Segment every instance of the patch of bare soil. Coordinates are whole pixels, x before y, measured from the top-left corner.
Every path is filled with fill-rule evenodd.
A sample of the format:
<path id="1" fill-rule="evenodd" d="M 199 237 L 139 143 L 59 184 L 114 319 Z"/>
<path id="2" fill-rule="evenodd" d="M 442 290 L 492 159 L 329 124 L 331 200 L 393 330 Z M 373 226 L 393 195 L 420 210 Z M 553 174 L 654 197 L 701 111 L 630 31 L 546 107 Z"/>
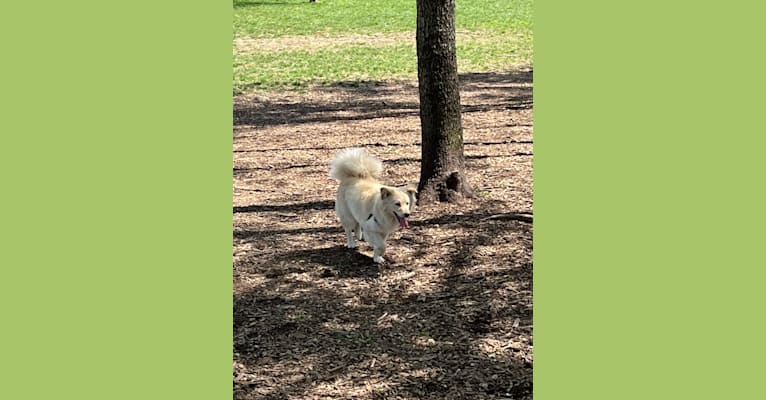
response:
<path id="1" fill-rule="evenodd" d="M 344 248 L 345 236 L 333 212 L 336 182 L 328 178 L 329 163 L 339 149 L 362 146 L 384 161 L 384 181 L 389 184 L 417 183 L 419 176 L 420 142 L 417 87 L 415 83 L 318 86 L 304 93 L 250 95 L 235 98 L 234 113 L 234 392 L 237 399 L 532 399 L 532 226 L 526 217 L 532 215 L 532 71 L 521 70 L 512 72 L 461 74 L 464 135 L 468 177 L 478 196 L 458 204 L 420 205 L 412 215 L 411 229 L 393 234 L 389 241 L 389 262 L 379 267 L 371 261 L 371 247 L 362 241 L 357 252 Z"/>
<path id="2" fill-rule="evenodd" d="M 394 33 L 356 34 L 346 34 L 339 36 L 319 36 L 315 35 L 283 36 L 272 38 L 237 37 L 234 41 L 234 49 L 235 53 L 258 51 L 286 51 L 297 50 L 316 51 L 329 48 L 335 48 L 339 46 L 357 45 L 381 46 L 402 44 L 411 42 L 415 46 L 415 32 L 396 32 Z"/>
<path id="3" fill-rule="evenodd" d="M 301 50 L 311 52 L 346 46 L 371 46 L 378 47 L 408 44 L 415 46 L 416 42 L 416 32 L 406 32 L 377 33 L 367 34 L 354 34 L 348 33 L 341 35 L 330 36 L 314 35 L 302 35 L 256 38 L 244 36 L 239 36 L 234 39 L 234 54 L 249 53 L 256 51 L 294 51 Z M 499 40 L 497 34 L 491 32 L 457 31 L 456 36 L 457 44 L 471 41 L 485 41 Z"/>

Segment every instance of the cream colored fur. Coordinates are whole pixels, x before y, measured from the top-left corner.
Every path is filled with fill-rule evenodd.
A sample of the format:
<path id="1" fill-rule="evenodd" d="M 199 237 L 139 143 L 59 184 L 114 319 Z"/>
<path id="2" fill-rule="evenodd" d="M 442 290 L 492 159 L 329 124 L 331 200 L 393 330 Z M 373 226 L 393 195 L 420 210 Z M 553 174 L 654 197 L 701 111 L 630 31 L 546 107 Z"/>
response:
<path id="1" fill-rule="evenodd" d="M 357 248 L 356 241 L 364 238 L 373 246 L 373 262 L 383 263 L 386 250 L 386 240 L 390 234 L 401 228 L 407 229 L 409 225 L 408 217 L 413 210 L 416 199 L 416 190 L 413 186 L 397 187 L 382 185 L 379 181 L 382 171 L 382 163 L 359 147 L 340 151 L 331 165 L 330 176 L 340 181 L 335 207 L 335 211 L 346 233 L 348 248 Z"/>

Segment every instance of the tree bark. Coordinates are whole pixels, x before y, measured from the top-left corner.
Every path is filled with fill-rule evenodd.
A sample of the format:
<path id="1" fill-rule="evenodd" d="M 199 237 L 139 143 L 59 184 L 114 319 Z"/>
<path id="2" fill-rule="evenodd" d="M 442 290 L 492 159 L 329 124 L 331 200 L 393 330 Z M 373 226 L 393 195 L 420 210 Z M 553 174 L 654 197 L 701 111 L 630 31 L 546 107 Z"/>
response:
<path id="1" fill-rule="evenodd" d="M 464 196 L 468 197 L 472 196 L 472 190 L 465 176 L 465 165 L 457 68 L 455 32 L 455 0 L 417 0 L 417 32 L 416 32 L 422 144 L 421 153 L 421 173 L 418 189 L 421 202 L 444 201 L 454 202 Z"/>

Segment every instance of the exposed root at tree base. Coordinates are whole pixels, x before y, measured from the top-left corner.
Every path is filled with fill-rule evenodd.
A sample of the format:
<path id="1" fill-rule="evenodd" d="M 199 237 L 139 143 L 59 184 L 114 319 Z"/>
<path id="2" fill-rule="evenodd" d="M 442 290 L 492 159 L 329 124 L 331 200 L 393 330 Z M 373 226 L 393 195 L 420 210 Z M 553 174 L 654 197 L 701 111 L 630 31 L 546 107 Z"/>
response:
<path id="1" fill-rule="evenodd" d="M 434 202 L 437 200 L 440 202 L 459 203 L 464 199 L 473 197 L 473 191 L 464 174 L 458 171 L 456 171 L 442 177 L 430 179 L 427 183 L 420 188 L 419 192 L 420 204 L 426 204 Z"/>

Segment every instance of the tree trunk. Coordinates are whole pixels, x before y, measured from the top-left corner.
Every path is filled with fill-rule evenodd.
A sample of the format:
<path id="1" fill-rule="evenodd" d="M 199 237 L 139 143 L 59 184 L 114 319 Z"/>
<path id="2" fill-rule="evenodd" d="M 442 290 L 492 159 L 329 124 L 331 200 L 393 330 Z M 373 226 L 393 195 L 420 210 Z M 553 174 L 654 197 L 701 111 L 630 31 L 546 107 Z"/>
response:
<path id="1" fill-rule="evenodd" d="M 417 0 L 417 48 L 421 127 L 422 131 L 421 174 L 418 188 L 421 202 L 429 202 L 437 200 L 454 202 L 463 196 L 468 197 L 472 196 L 472 190 L 466 179 L 464 172 L 465 164 L 464 160 L 460 102 L 458 82 L 455 34 L 455 0 Z"/>

